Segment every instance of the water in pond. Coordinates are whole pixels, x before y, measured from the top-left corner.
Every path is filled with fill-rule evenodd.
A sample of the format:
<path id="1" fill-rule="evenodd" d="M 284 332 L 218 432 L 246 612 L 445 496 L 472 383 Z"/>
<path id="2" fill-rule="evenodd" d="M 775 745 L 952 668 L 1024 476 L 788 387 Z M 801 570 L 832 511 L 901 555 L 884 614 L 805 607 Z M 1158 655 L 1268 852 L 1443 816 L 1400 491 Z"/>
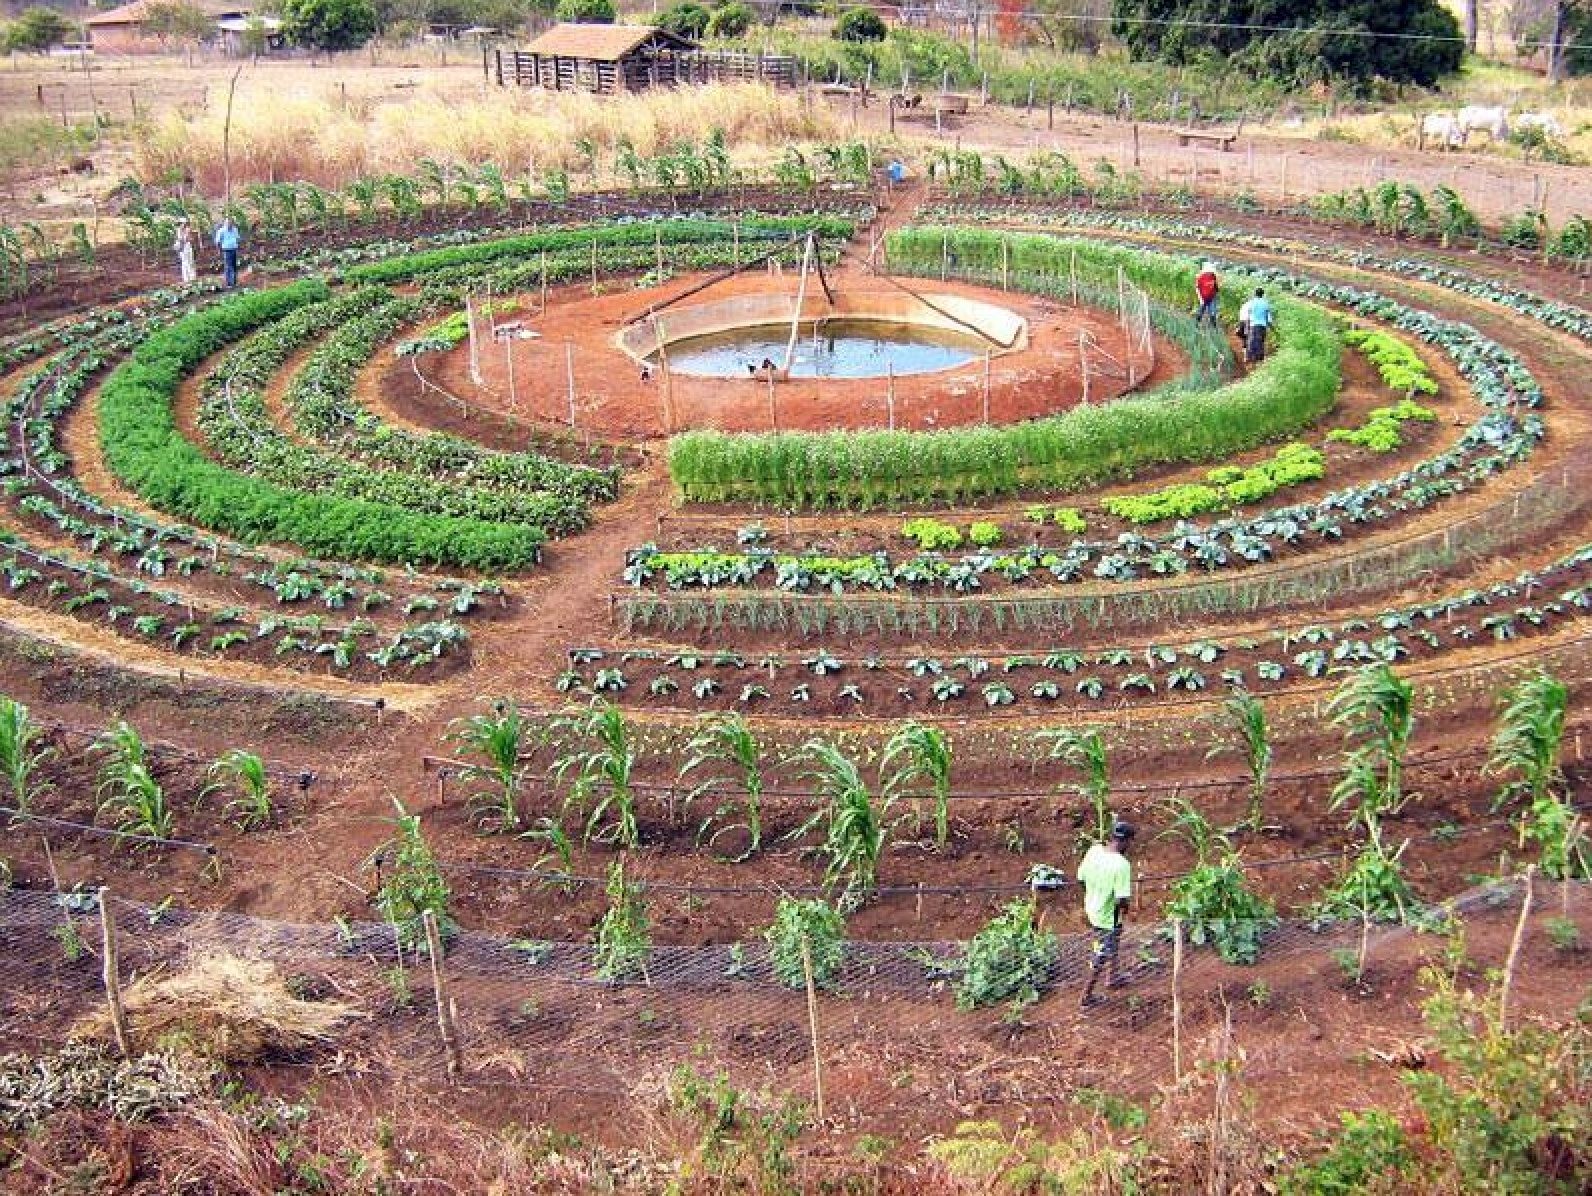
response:
<path id="1" fill-rule="evenodd" d="M 802 326 L 790 371 L 792 377 L 850 379 L 886 376 L 892 366 L 896 376 L 925 373 L 957 366 L 981 357 L 986 345 L 977 337 L 910 325 L 873 320 L 837 320 L 825 320 L 817 330 L 812 324 Z M 789 326 L 760 325 L 682 339 L 667 346 L 670 370 L 677 374 L 716 377 L 748 377 L 766 360 L 783 365 L 789 338 Z"/>

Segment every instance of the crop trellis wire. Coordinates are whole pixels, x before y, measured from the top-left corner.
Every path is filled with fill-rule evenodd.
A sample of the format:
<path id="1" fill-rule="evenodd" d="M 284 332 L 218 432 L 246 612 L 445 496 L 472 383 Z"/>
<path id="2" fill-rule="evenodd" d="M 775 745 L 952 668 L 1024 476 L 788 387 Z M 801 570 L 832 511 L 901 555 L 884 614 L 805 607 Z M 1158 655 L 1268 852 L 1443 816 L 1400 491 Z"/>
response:
<path id="1" fill-rule="evenodd" d="M 775 979 L 767 946 L 750 933 L 742 945 L 653 947 L 645 980 L 610 985 L 595 978 L 590 944 L 498 937 L 462 930 L 451 940 L 444 965 L 461 1035 L 468 1084 L 511 1087 L 521 1096 L 569 1092 L 625 1098 L 660 1093 L 677 1067 L 724 1075 L 736 1087 L 805 1097 L 811 1090 L 814 1040 L 823 1068 L 864 1068 L 895 1079 L 854 1096 L 844 1115 L 857 1127 L 953 1115 L 939 1105 L 1026 1106 L 1042 1117 L 1063 1118 L 1078 1086 L 1096 1086 L 1120 1098 L 1148 1098 L 1171 1077 L 1171 926 L 1130 923 L 1120 953 L 1130 987 L 1084 1017 L 1074 1012 L 1090 952 L 1089 935 L 1062 933 L 1040 976 L 1039 1002 L 957 1014 L 951 997 L 964 944 L 944 941 L 847 942 L 832 985 L 816 994 L 817 1031 L 811 1035 L 806 994 Z M 360 1072 L 442 1078 L 443 1052 L 427 1010 L 433 993 L 422 959 L 398 949 L 390 927 L 377 923 L 293 924 L 115 900 L 125 978 L 178 970 L 187 962 L 222 953 L 269 961 L 296 983 L 351 1003 L 364 1015 L 345 1024 L 336 1047 L 340 1059 Z M 1427 950 L 1412 928 L 1289 920 L 1267 929 L 1256 965 L 1223 964 L 1209 948 L 1187 947 L 1179 977 L 1181 1039 L 1191 1044 L 1229 1018 L 1252 1053 L 1248 1072 L 1289 1065 L 1264 1049 L 1265 1020 L 1272 1009 L 1307 1005 L 1350 985 L 1346 962 L 1365 947 L 1371 979 L 1414 968 Z M 97 958 L 64 959 L 62 925 L 70 917 L 86 932 L 98 912 L 93 896 L 12 891 L 0 895 L 0 929 L 9 944 L 0 971 L 0 1045 L 39 1050 L 60 1044 L 103 1004 Z M 1443 905 L 1448 917 L 1491 928 L 1494 947 L 1519 915 L 1520 884 L 1503 880 L 1470 891 Z M 1539 886 L 1532 932 L 1562 911 L 1586 926 L 1592 884 Z M 1134 1045 L 1101 1058 L 1099 1035 Z M 1008 1033 L 983 1032 L 996 1017 L 1006 1022 Z M 1547 1000 L 1523 996 L 1517 1009 Z"/>

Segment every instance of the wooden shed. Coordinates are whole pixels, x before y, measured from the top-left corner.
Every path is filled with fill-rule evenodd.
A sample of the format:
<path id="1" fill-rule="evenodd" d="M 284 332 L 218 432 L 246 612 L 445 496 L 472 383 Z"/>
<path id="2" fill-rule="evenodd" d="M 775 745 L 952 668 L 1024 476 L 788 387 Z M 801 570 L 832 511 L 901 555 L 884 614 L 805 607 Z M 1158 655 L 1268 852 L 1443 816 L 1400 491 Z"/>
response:
<path id="1" fill-rule="evenodd" d="M 505 65 L 510 67 L 513 81 L 524 86 L 605 93 L 642 90 L 660 84 L 686 80 L 689 76 L 686 62 L 696 47 L 688 40 L 656 27 L 567 23 L 553 26 L 522 50 L 499 57 L 500 83 Z"/>

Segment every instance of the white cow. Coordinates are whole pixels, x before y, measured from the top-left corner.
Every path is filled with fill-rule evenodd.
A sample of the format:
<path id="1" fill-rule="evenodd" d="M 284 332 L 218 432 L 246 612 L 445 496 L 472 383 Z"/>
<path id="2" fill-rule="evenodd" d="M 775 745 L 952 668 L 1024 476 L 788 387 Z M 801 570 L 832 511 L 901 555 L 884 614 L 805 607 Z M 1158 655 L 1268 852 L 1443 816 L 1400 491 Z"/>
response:
<path id="1" fill-rule="evenodd" d="M 1502 106 L 1472 106 L 1460 108 L 1457 119 L 1462 140 L 1468 143 L 1469 135 L 1474 132 L 1486 132 L 1492 142 L 1503 142 L 1509 137 L 1509 126 L 1506 109 Z"/>
<path id="2" fill-rule="evenodd" d="M 1418 130 L 1418 147 L 1424 149 L 1430 143 L 1441 149 L 1462 147 L 1465 139 L 1458 120 L 1454 114 L 1446 112 L 1432 112 L 1423 117 Z"/>
<path id="3" fill-rule="evenodd" d="M 1518 113 L 1513 120 L 1513 127 L 1518 132 L 1524 132 L 1535 129 L 1548 137 L 1557 138 L 1564 136 L 1562 126 L 1552 114 L 1537 112 Z"/>

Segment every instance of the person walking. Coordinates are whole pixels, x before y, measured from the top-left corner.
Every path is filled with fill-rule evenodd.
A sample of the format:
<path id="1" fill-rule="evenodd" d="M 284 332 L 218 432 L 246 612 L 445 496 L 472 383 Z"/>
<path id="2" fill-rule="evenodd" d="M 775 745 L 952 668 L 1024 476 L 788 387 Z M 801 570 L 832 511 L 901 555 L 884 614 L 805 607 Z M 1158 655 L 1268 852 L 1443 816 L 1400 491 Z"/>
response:
<path id="1" fill-rule="evenodd" d="M 195 239 L 189 222 L 185 217 L 177 221 L 172 248 L 177 257 L 181 282 L 187 284 L 195 282 L 197 278 Z"/>
<path id="2" fill-rule="evenodd" d="M 1213 263 L 1205 262 L 1194 283 L 1199 304 L 1196 315 L 1196 325 L 1208 323 L 1213 329 L 1218 327 L 1219 280 Z"/>
<path id="3" fill-rule="evenodd" d="M 225 284 L 229 289 L 235 287 L 237 283 L 238 252 L 241 245 L 241 233 L 232 217 L 227 217 L 215 233 L 215 244 L 222 253 Z"/>
<path id="4" fill-rule="evenodd" d="M 1259 364 L 1265 357 L 1267 336 L 1273 317 L 1273 309 L 1262 288 L 1257 288 L 1253 295 L 1241 308 L 1239 321 L 1240 333 L 1244 341 L 1246 362 L 1251 365 Z"/>
<path id="5" fill-rule="evenodd" d="M 1091 845 L 1079 866 L 1077 878 L 1084 888 L 1085 911 L 1093 934 L 1093 949 L 1088 980 L 1080 1001 L 1080 1008 L 1087 1009 L 1101 1000 L 1094 992 L 1101 970 L 1108 971 L 1108 987 L 1118 987 L 1122 982 L 1118 973 L 1118 954 L 1121 933 L 1132 890 L 1132 869 L 1125 850 L 1136 832 L 1130 824 L 1117 819 L 1113 824 L 1106 842 Z"/>

